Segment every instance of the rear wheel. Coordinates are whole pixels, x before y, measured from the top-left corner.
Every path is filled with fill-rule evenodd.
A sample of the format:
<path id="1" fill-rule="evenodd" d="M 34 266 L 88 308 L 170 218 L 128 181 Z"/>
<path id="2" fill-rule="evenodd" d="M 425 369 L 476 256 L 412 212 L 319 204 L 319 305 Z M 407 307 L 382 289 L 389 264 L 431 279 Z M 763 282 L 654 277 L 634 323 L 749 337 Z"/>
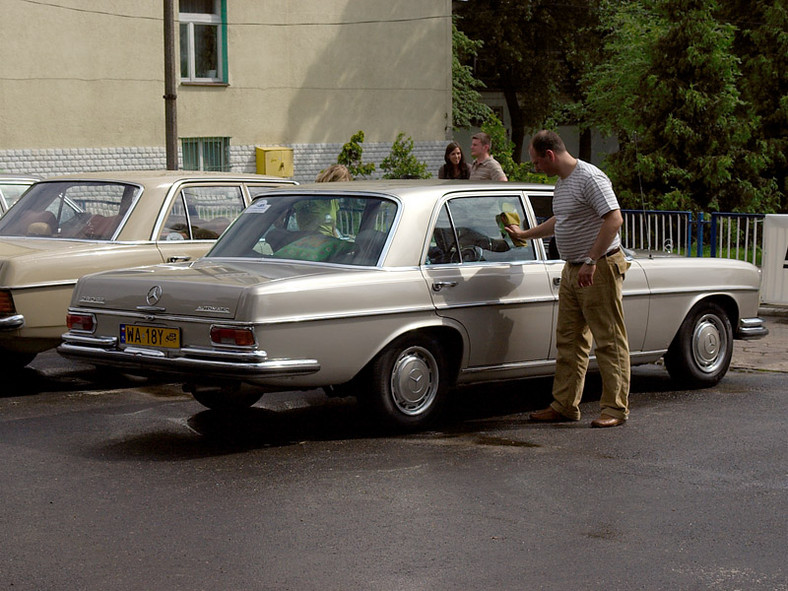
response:
<path id="1" fill-rule="evenodd" d="M 227 385 L 219 387 L 187 387 L 186 389 L 191 392 L 197 402 L 210 409 L 220 411 L 232 411 L 245 409 L 250 407 L 260 400 L 262 393 L 251 389 L 244 389 L 239 385 Z"/>
<path id="2" fill-rule="evenodd" d="M 672 378 L 683 385 L 691 387 L 709 387 L 717 384 L 726 373 L 731 363 L 733 348 L 733 331 L 727 312 L 720 306 L 711 302 L 701 302 L 692 309 L 685 319 L 664 357 L 666 367 Z"/>
<path id="3" fill-rule="evenodd" d="M 424 335 L 409 335 L 398 340 L 387 347 L 372 363 L 369 373 L 369 391 L 364 394 L 372 409 L 384 423 L 397 428 L 414 429 L 423 427 L 435 419 L 444 400 L 447 388 L 446 367 L 439 345 L 435 340 Z"/>

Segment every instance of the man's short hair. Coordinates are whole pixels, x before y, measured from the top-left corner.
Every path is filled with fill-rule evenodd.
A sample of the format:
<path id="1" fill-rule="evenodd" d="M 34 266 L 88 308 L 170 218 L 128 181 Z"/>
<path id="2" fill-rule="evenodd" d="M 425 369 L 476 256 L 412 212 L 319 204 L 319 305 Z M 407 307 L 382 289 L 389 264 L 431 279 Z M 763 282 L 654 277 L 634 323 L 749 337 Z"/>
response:
<path id="1" fill-rule="evenodd" d="M 564 143 L 558 134 L 549 130 L 541 130 L 532 137 L 530 144 L 533 149 L 538 155 L 543 156 L 547 150 L 551 150 L 556 154 L 566 152 L 566 148 Z"/>
<path id="2" fill-rule="evenodd" d="M 472 139 L 476 139 L 480 141 L 481 144 L 487 146 L 491 146 L 491 138 L 487 133 L 483 132 L 476 132 L 472 137 Z"/>

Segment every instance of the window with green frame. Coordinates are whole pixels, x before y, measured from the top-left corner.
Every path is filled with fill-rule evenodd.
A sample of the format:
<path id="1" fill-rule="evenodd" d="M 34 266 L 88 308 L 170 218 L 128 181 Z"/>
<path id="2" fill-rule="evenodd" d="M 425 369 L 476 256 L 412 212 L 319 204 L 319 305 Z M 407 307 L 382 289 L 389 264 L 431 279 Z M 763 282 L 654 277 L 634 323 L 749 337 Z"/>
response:
<path id="1" fill-rule="evenodd" d="M 229 171 L 229 137 L 207 137 L 205 138 L 182 138 L 183 170 L 220 171 Z"/>
<path id="2" fill-rule="evenodd" d="M 180 44 L 180 58 L 181 78 L 182 82 L 227 82 L 226 41 L 227 37 L 226 16 L 226 0 L 179 0 Z"/>

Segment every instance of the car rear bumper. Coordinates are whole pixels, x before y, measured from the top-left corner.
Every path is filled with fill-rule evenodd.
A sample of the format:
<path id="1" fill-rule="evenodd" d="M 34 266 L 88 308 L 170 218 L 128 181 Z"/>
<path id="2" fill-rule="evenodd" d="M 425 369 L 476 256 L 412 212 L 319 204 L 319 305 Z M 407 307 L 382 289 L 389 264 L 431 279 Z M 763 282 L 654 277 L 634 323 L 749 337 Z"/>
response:
<path id="1" fill-rule="evenodd" d="M 735 338 L 743 340 L 749 340 L 762 338 L 768 335 L 769 333 L 768 329 L 764 326 L 764 320 L 758 317 L 752 317 L 750 318 L 743 318 L 739 320 L 739 324 L 736 333 Z"/>
<path id="2" fill-rule="evenodd" d="M 128 370 L 132 373 L 146 375 L 154 373 L 181 376 L 193 379 L 202 376 L 212 379 L 228 379 L 264 384 L 267 379 L 300 376 L 316 373 L 320 370 L 319 361 L 312 359 L 269 359 L 265 351 L 245 351 L 184 348 L 178 350 L 175 354 L 161 350 L 130 347 L 119 349 L 115 338 L 104 338 L 66 333 L 63 337 L 63 342 L 57 349 L 60 354 L 67 358 L 99 365 L 108 365 Z"/>

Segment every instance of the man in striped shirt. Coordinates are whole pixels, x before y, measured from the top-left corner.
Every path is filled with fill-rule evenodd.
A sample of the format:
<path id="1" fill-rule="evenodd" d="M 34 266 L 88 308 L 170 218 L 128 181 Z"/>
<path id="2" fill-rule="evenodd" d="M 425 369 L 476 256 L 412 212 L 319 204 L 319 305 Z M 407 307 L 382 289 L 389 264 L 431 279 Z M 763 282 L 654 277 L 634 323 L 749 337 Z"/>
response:
<path id="1" fill-rule="evenodd" d="M 629 265 L 620 247 L 619 231 L 623 218 L 609 179 L 600 169 L 571 155 L 558 135 L 551 131 L 542 130 L 533 137 L 529 146 L 530 157 L 537 170 L 551 176 L 558 176 L 553 197 L 553 216 L 538 226 L 525 230 L 515 226 L 507 226 L 507 231 L 513 238 L 530 239 L 554 236 L 562 259 L 566 261 L 561 277 L 556 335 L 557 356 L 553 390 L 554 401 L 548 408 L 530 414 L 532 420 L 542 422 L 576 421 L 580 419 L 579 407 L 593 338 L 596 344 L 595 353 L 603 384 L 600 416 L 591 423 L 591 427 L 610 427 L 623 424 L 629 418 L 628 398 L 630 378 L 629 349 L 623 312 L 622 289 L 624 275 Z"/>

